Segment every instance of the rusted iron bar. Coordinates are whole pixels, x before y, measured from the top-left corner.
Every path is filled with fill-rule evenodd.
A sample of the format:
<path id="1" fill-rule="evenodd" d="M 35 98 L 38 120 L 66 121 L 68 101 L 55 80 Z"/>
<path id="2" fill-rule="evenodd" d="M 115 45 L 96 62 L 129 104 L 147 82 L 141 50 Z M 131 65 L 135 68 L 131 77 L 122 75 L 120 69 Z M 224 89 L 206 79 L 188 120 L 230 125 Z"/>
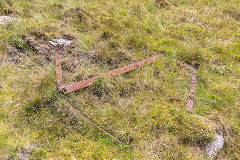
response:
<path id="1" fill-rule="evenodd" d="M 194 68 L 191 83 L 190 89 L 189 93 L 190 92 L 188 97 L 187 104 L 187 110 L 189 111 L 193 111 L 194 100 L 195 96 L 195 91 L 197 87 L 197 70 L 193 67 L 191 68 Z"/>
<path id="2" fill-rule="evenodd" d="M 193 66 L 183 61 L 180 61 L 179 59 L 179 61 L 181 65 L 182 66 L 192 71 L 193 72 L 192 75 L 191 79 L 192 77 L 191 84 L 189 94 L 187 101 L 187 102 L 186 106 L 187 110 L 192 112 L 193 110 L 195 95 L 195 91 L 197 87 L 197 68 L 196 68 Z"/>
<path id="3" fill-rule="evenodd" d="M 196 72 L 196 68 L 189 64 L 183 61 L 179 60 L 179 61 L 181 65 L 182 66 L 188 69 L 194 71 L 192 72 Z"/>
<path id="4" fill-rule="evenodd" d="M 86 87 L 91 85 L 94 81 L 96 79 L 100 76 L 98 75 L 96 76 L 95 76 L 87 80 L 85 80 L 78 82 L 75 83 L 70 85 L 64 86 L 63 91 L 64 94 L 67 94 L 72 92 Z"/>
<path id="5" fill-rule="evenodd" d="M 131 71 L 137 69 L 137 68 L 145 65 L 146 64 L 151 63 L 155 61 L 164 55 L 161 55 L 155 56 L 145 60 L 132 64 L 131 64 L 127 66 L 110 71 L 103 75 L 108 77 L 111 76 L 120 75 Z M 65 86 L 63 86 L 63 90 L 62 90 L 64 94 L 67 94 L 83 88 L 90 86 L 94 81 L 96 79 L 101 76 L 99 75 L 97 75 L 87 80 L 82 80 L 84 81 L 77 82 L 73 84 Z"/>

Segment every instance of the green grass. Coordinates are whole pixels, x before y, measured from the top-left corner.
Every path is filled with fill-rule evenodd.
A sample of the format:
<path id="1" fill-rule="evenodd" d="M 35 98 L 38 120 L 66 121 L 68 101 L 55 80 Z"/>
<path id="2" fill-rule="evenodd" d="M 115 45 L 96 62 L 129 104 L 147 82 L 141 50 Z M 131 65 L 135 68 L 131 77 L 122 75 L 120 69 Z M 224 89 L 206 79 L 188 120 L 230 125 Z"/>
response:
<path id="1" fill-rule="evenodd" d="M 118 1 L 112 0 L 93 1 L 87 0 L 82 1 L 74 0 L 49 0 L 45 1 L 37 0 L 2 0 L 0 4 L 0 15 L 7 15 L 21 18 L 22 21 L 0 26 L 0 159 L 18 159 L 22 156 L 18 149 L 33 143 L 38 145 L 31 153 L 31 159 L 202 159 L 208 159 L 204 148 L 217 132 L 221 131 L 225 139 L 225 145 L 218 155 L 218 159 L 240 159 L 240 69 L 240 3 L 236 0 L 201 0 L 197 1 L 181 0 L 161 0 L 157 3 L 153 0 Z M 124 75 L 109 78 L 103 77 L 98 79 L 89 87 L 67 95 L 63 97 L 56 89 L 56 82 L 54 56 L 55 52 L 59 53 L 62 60 L 64 83 L 70 83 L 89 78 L 97 73 L 105 73 L 111 69 L 117 68 L 162 53 L 166 56 L 153 63 Z M 198 82 L 193 113 L 186 111 L 186 102 L 188 97 L 191 79 L 191 71 L 181 67 L 177 59 L 191 64 L 200 63 L 198 73 Z M 119 144 L 70 111 L 71 105 L 77 108 L 91 120 L 118 138 L 124 145 Z M 73 44 L 63 49 L 56 49 L 49 46 L 47 41 L 62 37 L 73 37 Z"/>

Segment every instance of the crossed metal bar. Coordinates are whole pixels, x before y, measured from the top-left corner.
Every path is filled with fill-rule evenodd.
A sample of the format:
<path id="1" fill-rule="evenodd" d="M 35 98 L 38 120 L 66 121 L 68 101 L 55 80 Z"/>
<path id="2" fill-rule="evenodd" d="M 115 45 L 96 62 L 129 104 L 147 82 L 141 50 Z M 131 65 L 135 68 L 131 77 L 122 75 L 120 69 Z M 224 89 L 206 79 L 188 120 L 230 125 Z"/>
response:
<path id="1" fill-rule="evenodd" d="M 68 85 L 62 85 L 62 73 L 60 60 L 58 55 L 56 55 L 56 59 L 57 69 L 56 68 L 57 76 L 57 81 L 58 89 L 64 93 L 65 94 L 67 94 L 83 88 L 90 86 L 94 81 L 96 79 L 102 75 L 97 75 L 89 79 L 81 81 Z M 113 70 L 110 71 L 103 75 L 107 77 L 119 75 L 129 72 L 138 68 L 139 67 L 143 66 L 146 64 L 151 63 L 155 61 L 164 55 L 161 55 L 155 56 L 145 60 L 132 64 L 129 65 L 124 67 Z"/>
<path id="2" fill-rule="evenodd" d="M 101 76 L 102 75 L 96 75 L 93 77 L 89 79 L 81 81 L 68 85 L 66 85 L 62 84 L 62 73 L 61 62 L 57 53 L 56 56 L 56 68 L 57 84 L 57 88 L 62 92 L 65 94 L 68 94 L 77 90 L 90 86 L 97 78 Z M 143 60 L 139 62 L 131 64 L 127 66 L 122 67 L 114 70 L 111 70 L 103 75 L 107 77 L 119 75 L 129 72 L 145 65 L 151 63 L 164 56 L 164 54 L 160 54 L 160 55 L 155 56 L 148 59 Z M 192 77 L 190 89 L 190 91 L 186 106 L 188 111 L 193 111 L 194 100 L 196 87 L 197 85 L 197 69 L 191 65 L 190 65 L 185 62 L 178 60 L 182 66 L 192 71 L 193 72 Z"/>
<path id="3" fill-rule="evenodd" d="M 56 68 L 57 86 L 58 90 L 64 93 L 65 94 L 67 94 L 86 87 L 91 85 L 100 75 L 97 75 L 87 80 L 85 80 L 69 85 L 66 86 L 62 84 L 62 73 L 61 62 L 58 54 L 57 53 L 55 54 L 56 60 Z M 137 69 L 137 68 L 153 62 L 160 58 L 161 57 L 165 55 L 161 54 L 157 56 L 155 56 L 150 58 L 124 67 L 113 70 L 110 71 L 103 75 L 108 77 L 111 76 L 120 75 L 131 71 Z M 190 65 L 182 61 L 179 61 L 182 66 L 192 71 L 193 72 L 189 96 L 187 102 L 187 110 L 189 111 L 193 111 L 194 100 L 196 87 L 197 85 L 197 69 Z M 72 106 L 71 105 L 71 110 L 75 113 L 77 114 L 93 126 L 106 134 L 115 140 L 119 143 L 122 144 L 118 139 L 111 134 L 100 127 L 87 118 L 76 108 Z"/>

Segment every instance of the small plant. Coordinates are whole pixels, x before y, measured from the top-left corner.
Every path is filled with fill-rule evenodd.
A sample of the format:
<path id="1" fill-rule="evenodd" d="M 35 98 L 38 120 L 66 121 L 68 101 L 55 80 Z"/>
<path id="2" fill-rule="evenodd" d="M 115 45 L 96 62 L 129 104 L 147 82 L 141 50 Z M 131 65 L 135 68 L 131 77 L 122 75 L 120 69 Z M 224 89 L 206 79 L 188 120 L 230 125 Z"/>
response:
<path id="1" fill-rule="evenodd" d="M 20 50 L 21 51 L 31 51 L 32 49 L 32 47 L 26 42 L 28 41 L 23 40 L 21 35 L 17 35 L 19 36 L 13 36 L 9 37 L 9 43 L 14 47 Z"/>

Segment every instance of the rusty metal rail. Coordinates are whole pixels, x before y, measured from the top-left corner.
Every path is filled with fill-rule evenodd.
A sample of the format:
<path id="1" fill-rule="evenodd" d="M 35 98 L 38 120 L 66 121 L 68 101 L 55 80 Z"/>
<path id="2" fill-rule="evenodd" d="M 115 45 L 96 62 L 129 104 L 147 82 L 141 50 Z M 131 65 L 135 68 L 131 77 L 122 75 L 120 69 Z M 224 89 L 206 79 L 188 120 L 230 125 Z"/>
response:
<path id="1" fill-rule="evenodd" d="M 192 76 L 192 78 L 191 83 L 189 96 L 187 102 L 187 110 L 189 111 L 193 111 L 194 100 L 195 96 L 195 92 L 197 85 L 197 76 L 195 71 Z"/>
<path id="2" fill-rule="evenodd" d="M 188 64 L 182 61 L 180 61 L 181 65 L 186 68 L 192 71 L 193 72 L 191 78 L 192 78 L 191 83 L 189 94 L 187 102 L 186 107 L 187 110 L 192 112 L 193 110 L 195 95 L 195 91 L 197 87 L 197 69 L 191 65 Z"/>

